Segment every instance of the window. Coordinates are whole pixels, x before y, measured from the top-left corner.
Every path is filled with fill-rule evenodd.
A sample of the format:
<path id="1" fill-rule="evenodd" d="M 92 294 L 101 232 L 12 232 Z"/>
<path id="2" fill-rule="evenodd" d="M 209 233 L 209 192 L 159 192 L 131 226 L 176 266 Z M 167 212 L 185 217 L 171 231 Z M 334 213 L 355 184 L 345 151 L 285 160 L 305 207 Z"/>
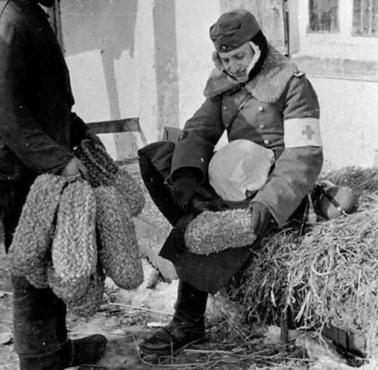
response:
<path id="1" fill-rule="evenodd" d="M 378 36 L 378 0 L 353 0 L 353 35 L 358 36 Z"/>
<path id="2" fill-rule="evenodd" d="M 338 0 L 309 0 L 309 32 L 326 33 L 334 33 L 339 31 L 338 10 L 339 3 Z"/>

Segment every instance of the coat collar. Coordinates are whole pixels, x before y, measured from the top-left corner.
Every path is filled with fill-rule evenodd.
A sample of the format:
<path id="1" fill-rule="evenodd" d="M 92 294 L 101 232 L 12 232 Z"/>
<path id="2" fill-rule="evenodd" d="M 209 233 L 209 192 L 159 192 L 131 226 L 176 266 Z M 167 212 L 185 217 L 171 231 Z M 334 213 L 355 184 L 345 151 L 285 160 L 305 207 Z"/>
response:
<path id="1" fill-rule="evenodd" d="M 24 12 L 35 14 L 40 17 L 46 19 L 49 17 L 48 15 L 39 4 L 37 0 L 13 0 L 13 2 L 17 4 Z"/>
<path id="2" fill-rule="evenodd" d="M 279 99 L 287 85 L 288 82 L 297 71 L 298 73 L 297 66 L 271 46 L 269 46 L 269 51 L 263 66 L 258 75 L 244 85 L 246 89 L 257 99 L 262 102 L 269 103 L 274 103 Z M 211 72 L 204 91 L 204 96 L 209 98 L 241 88 L 242 84 L 234 80 L 225 74 L 219 65 Z"/>

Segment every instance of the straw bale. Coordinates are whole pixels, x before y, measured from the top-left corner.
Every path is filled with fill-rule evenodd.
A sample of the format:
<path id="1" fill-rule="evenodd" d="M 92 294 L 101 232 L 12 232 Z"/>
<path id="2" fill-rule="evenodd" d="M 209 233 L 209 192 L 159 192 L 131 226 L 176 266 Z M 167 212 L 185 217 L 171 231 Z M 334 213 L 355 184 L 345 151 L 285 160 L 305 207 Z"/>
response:
<path id="1" fill-rule="evenodd" d="M 94 190 L 97 204 L 97 226 L 99 245 L 99 258 L 104 269 L 105 274 L 113 280 L 116 285 L 125 289 L 133 289 L 139 286 L 143 281 L 143 274 L 142 265 L 133 222 L 131 214 L 128 212 L 128 208 L 118 190 L 114 187 L 99 187 Z"/>
<path id="2" fill-rule="evenodd" d="M 82 161 L 88 170 L 89 181 L 92 187 L 107 186 L 112 186 L 116 187 L 124 199 L 132 215 L 137 216 L 142 210 L 145 204 L 143 192 L 139 183 L 125 168 L 120 169 L 113 159 L 109 155 L 103 146 L 90 140 L 83 140 L 77 148 L 76 154 Z"/>
<path id="3" fill-rule="evenodd" d="M 356 166 L 343 167 L 343 168 L 326 173 L 322 175 L 322 178 L 326 178 L 336 184 L 341 185 L 348 186 L 358 195 L 363 192 L 374 193 L 378 192 L 378 168 L 364 168 Z"/>
<path id="4" fill-rule="evenodd" d="M 64 190 L 62 194 L 57 216 L 56 232 L 54 238 L 52 246 L 52 263 L 53 267 L 52 271 L 49 275 L 49 282 L 53 289 L 59 297 L 66 301 L 82 295 L 86 290 L 89 284 L 89 278 L 96 271 L 97 257 L 97 252 L 95 228 L 96 206 L 93 191 L 87 182 L 77 181 L 69 184 Z"/>
<path id="5" fill-rule="evenodd" d="M 299 225 L 288 225 L 281 231 L 264 238 L 261 249 L 257 251 L 252 263 L 247 268 L 239 281 L 228 288 L 227 296 L 241 304 L 246 319 L 262 323 L 279 325 L 284 314 L 288 317 L 290 326 L 310 328 L 320 331 L 326 324 L 363 336 L 367 341 L 367 354 L 377 342 L 378 323 L 378 169 L 362 169 L 354 167 L 336 171 L 326 177 L 337 184 L 351 187 L 356 194 L 360 195 L 359 207 L 355 213 L 307 226 L 303 237 L 299 238 Z"/>
<path id="6" fill-rule="evenodd" d="M 290 285 L 288 293 L 288 299 L 295 299 L 295 290 L 306 288 L 306 296 L 296 317 L 298 321 L 302 321 L 306 327 L 315 327 L 330 324 L 339 328 L 350 330 L 365 335 L 378 334 L 378 208 L 365 211 L 338 218 L 316 225 L 305 235 L 300 246 L 291 257 L 288 278 Z"/>
<path id="7" fill-rule="evenodd" d="M 9 253 L 9 257 L 13 275 L 25 276 L 29 276 L 29 281 L 37 287 L 47 287 L 45 270 L 49 257 L 49 250 L 52 238 L 52 234 L 54 229 L 54 220 L 63 188 L 66 183 L 65 177 L 49 174 L 45 174 L 37 177 L 31 187 L 22 211 L 20 219 L 15 231 Z"/>
<path id="8" fill-rule="evenodd" d="M 196 217 L 188 226 L 185 232 L 185 241 L 186 245 L 191 252 L 198 254 L 203 254 L 207 255 L 211 253 L 218 252 L 230 248 L 240 247 L 251 244 L 256 240 L 256 236 L 253 231 L 251 225 L 251 219 L 249 210 L 241 209 L 229 210 L 219 212 L 205 211 Z"/>

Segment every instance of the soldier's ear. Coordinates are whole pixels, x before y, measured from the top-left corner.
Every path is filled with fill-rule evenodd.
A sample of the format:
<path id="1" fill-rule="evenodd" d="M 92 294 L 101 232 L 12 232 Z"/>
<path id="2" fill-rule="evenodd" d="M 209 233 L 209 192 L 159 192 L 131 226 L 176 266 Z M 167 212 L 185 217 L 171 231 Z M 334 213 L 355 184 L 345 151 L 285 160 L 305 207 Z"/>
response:
<path id="1" fill-rule="evenodd" d="M 215 66 L 217 68 L 221 70 L 223 70 L 223 65 L 219 55 L 217 51 L 215 49 L 212 54 L 212 59 Z"/>

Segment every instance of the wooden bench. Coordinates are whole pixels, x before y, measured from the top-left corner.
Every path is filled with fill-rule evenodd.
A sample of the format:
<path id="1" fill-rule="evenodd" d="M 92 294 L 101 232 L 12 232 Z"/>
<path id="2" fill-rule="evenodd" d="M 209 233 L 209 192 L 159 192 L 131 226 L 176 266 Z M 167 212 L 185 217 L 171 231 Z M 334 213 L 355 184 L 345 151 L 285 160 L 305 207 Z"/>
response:
<path id="1" fill-rule="evenodd" d="M 121 133 L 126 133 L 135 132 L 139 133 L 142 141 L 143 145 L 147 145 L 147 140 L 141 128 L 138 116 L 133 118 L 128 118 L 116 120 L 103 121 L 93 122 L 88 123 L 89 128 L 95 133 L 98 134 Z"/>

